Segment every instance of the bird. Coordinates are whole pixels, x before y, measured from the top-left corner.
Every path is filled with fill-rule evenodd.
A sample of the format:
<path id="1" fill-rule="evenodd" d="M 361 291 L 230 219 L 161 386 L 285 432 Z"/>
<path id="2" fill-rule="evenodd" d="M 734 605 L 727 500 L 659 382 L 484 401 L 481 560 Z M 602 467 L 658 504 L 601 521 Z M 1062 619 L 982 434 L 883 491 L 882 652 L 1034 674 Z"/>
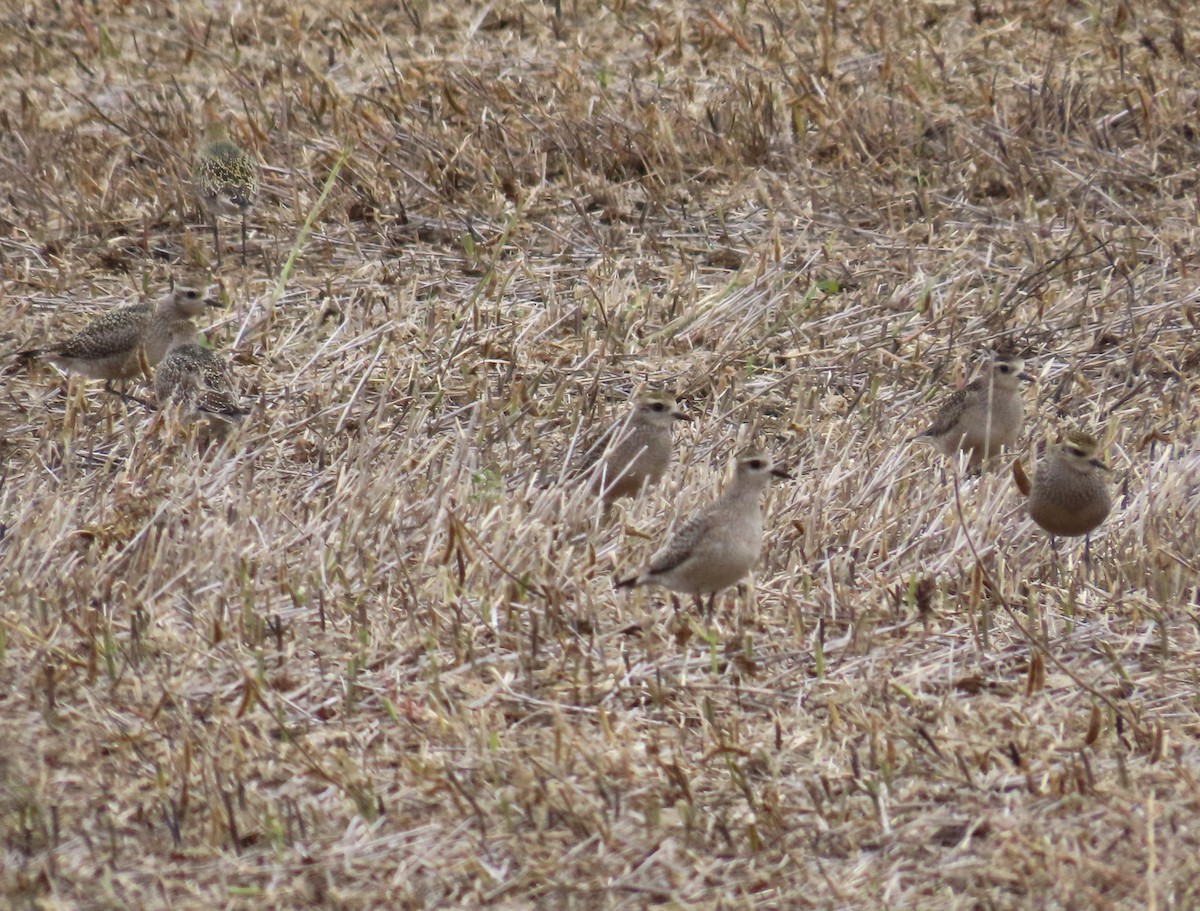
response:
<path id="1" fill-rule="evenodd" d="M 1023 425 L 1023 405 L 1019 385 L 1022 380 L 1032 380 L 1031 376 L 1023 371 L 1024 361 L 1018 357 L 996 356 L 987 366 L 983 375 L 950 395 L 941 406 L 930 426 L 911 440 L 928 440 L 945 455 L 952 458 L 961 450 L 970 452 L 969 469 L 978 468 L 984 459 L 995 454 L 1003 447 L 1011 448 L 1019 438 Z"/>
<path id="2" fill-rule="evenodd" d="M 194 340 L 197 330 L 192 318 L 203 313 L 206 307 L 221 305 L 209 295 L 209 289 L 175 286 L 173 281 L 168 291 L 154 303 L 145 302 L 118 308 L 95 319 L 65 341 L 42 348 L 19 352 L 17 357 L 25 360 L 44 358 L 63 369 L 94 379 L 105 379 L 105 391 L 114 392 L 113 381 L 125 382 L 159 363 L 171 346 Z"/>
<path id="3" fill-rule="evenodd" d="M 246 264 L 246 243 L 247 239 L 246 218 L 253 206 L 259 191 L 259 169 L 247 152 L 231 139 L 227 126 L 216 113 L 213 101 L 210 97 L 204 104 L 206 123 L 204 137 L 196 152 L 193 167 L 193 183 L 196 194 L 204 211 L 211 217 L 214 249 L 218 267 L 221 262 L 221 256 L 218 224 L 220 217 L 241 216 L 242 264 Z"/>
<path id="4" fill-rule="evenodd" d="M 250 412 L 240 407 L 229 361 L 194 340 L 172 347 L 155 371 L 154 388 L 159 410 L 175 408 L 180 416 L 206 418 L 210 427 L 224 430 Z"/>
<path id="5" fill-rule="evenodd" d="M 649 486 L 661 480 L 672 460 L 674 453 L 673 426 L 679 420 L 692 420 L 691 416 L 679 410 L 675 398 L 667 394 L 650 393 L 636 397 L 631 411 L 604 431 L 581 457 L 576 473 L 587 478 L 590 491 L 602 500 L 606 509 L 618 498 L 637 496 Z"/>
<path id="6" fill-rule="evenodd" d="M 657 585 L 674 592 L 692 595 L 698 608 L 702 605 L 701 595 L 709 594 L 706 614 L 711 617 L 717 593 L 735 584 L 751 571 L 760 557 L 763 533 L 763 518 L 760 505 L 761 495 L 773 478 L 791 479 L 791 475 L 761 451 L 750 451 L 738 457 L 732 482 L 717 499 L 683 522 L 667 542 L 654 556 L 645 571 L 615 583 L 619 589 Z"/>
<path id="7" fill-rule="evenodd" d="M 1062 442 L 1054 446 L 1040 464 L 1028 489 L 1028 511 L 1031 518 L 1052 537 L 1085 537 L 1085 556 L 1090 562 L 1090 533 L 1100 526 L 1110 513 L 1112 504 L 1105 477 L 1110 469 L 1099 456 L 1100 445 L 1094 437 L 1084 432 L 1074 431 L 1066 434 Z M 1022 487 L 1021 477 L 1017 476 L 1018 487 Z M 1014 476 L 1018 472 L 1014 463 Z"/>

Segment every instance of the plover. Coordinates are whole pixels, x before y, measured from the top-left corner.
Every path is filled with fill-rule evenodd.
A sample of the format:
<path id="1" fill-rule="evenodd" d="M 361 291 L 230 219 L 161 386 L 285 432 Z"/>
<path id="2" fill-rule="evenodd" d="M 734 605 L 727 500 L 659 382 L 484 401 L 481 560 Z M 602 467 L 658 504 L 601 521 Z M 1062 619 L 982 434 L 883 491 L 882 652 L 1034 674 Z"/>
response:
<path id="1" fill-rule="evenodd" d="M 604 501 L 606 508 L 619 498 L 638 495 L 647 487 L 660 481 L 672 461 L 674 452 L 673 425 L 680 420 L 691 420 L 690 416 L 678 409 L 675 397 L 665 394 L 647 394 L 636 398 L 631 412 L 607 429 L 585 452 L 576 471 L 587 478 L 590 490 Z"/>
<path id="2" fill-rule="evenodd" d="M 952 458 L 961 450 L 970 452 L 969 468 L 974 469 L 986 458 L 997 453 L 1003 447 L 1012 447 L 1020 436 L 1023 425 L 1023 406 L 1019 386 L 1021 381 L 1032 378 L 1023 372 L 1024 361 L 1014 357 L 998 356 L 987 365 L 982 376 L 952 393 L 942 405 L 931 425 L 914 438 L 931 441 L 944 455 Z"/>
<path id="3" fill-rule="evenodd" d="M 196 153 L 193 170 L 193 182 L 197 196 L 206 213 L 212 218 L 214 252 L 219 266 L 221 261 L 219 230 L 219 218 L 241 216 L 242 264 L 246 263 L 246 218 L 253 206 L 259 190 L 259 169 L 247 152 L 231 140 L 227 126 L 216 114 L 213 100 L 205 101 L 206 128 L 204 138 Z"/>
<path id="4" fill-rule="evenodd" d="M 1080 432 L 1070 432 L 1062 442 L 1052 448 L 1037 468 L 1028 497 L 1028 511 L 1031 518 L 1053 537 L 1061 536 L 1072 537 L 1085 536 L 1085 547 L 1090 557 L 1090 533 L 1100 526 L 1111 511 L 1111 500 L 1105 477 L 1110 469 L 1098 456 L 1101 447 L 1093 436 Z"/>
<path id="5" fill-rule="evenodd" d="M 174 408 L 180 416 L 206 418 L 210 427 L 222 429 L 244 417 L 248 412 L 240 407 L 230 364 L 210 349 L 194 341 L 172 347 L 155 371 L 154 384 L 156 398 L 160 409 Z"/>
<path id="6" fill-rule="evenodd" d="M 94 379 L 105 379 L 105 390 L 112 391 L 112 381 L 127 381 L 162 360 L 170 346 L 194 340 L 197 330 L 192 318 L 204 312 L 207 306 L 220 306 L 219 301 L 209 297 L 207 289 L 173 286 L 155 303 L 142 303 L 119 308 L 94 319 L 81 330 L 63 342 L 43 348 L 21 352 L 18 356 L 26 359 L 43 357 L 61 368 Z"/>
<path id="7" fill-rule="evenodd" d="M 750 452 L 739 457 L 732 482 L 719 497 L 681 524 L 666 544 L 652 559 L 647 569 L 638 575 L 619 581 L 617 587 L 662 586 L 672 591 L 693 595 L 699 607 L 703 594 L 709 594 L 707 613 L 711 616 L 717 592 L 735 584 L 751 571 L 760 557 L 763 533 L 763 520 L 760 503 L 761 495 L 773 477 L 791 478 L 787 472 L 774 464 L 769 456 L 759 452 Z"/>

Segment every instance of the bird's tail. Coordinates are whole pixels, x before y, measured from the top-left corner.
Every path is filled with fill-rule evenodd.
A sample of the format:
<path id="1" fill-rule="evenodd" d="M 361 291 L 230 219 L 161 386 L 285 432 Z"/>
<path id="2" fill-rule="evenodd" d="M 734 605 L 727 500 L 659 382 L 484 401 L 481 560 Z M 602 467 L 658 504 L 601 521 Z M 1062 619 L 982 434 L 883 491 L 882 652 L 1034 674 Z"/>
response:
<path id="1" fill-rule="evenodd" d="M 1012 462 L 1012 473 L 1015 483 L 1022 495 L 1029 496 L 1032 488 L 1032 483 L 1025 471 L 1019 456 Z"/>
<path id="2" fill-rule="evenodd" d="M 614 588 L 631 588 L 636 586 L 639 578 L 639 576 L 635 575 L 622 580 L 619 580 L 614 583 Z"/>
<path id="3" fill-rule="evenodd" d="M 23 351 L 11 352 L 5 355 L 0 355 L 0 364 L 3 368 L 4 373 L 16 373 L 24 371 L 33 376 L 39 369 L 45 356 L 51 352 L 44 349 L 29 349 Z"/>

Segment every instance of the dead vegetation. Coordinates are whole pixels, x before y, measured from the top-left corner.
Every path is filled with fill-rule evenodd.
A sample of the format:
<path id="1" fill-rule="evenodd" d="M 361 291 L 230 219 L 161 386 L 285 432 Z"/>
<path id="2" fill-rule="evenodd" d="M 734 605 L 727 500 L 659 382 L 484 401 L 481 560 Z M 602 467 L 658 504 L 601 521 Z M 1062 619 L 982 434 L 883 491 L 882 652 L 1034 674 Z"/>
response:
<path id="1" fill-rule="evenodd" d="M 203 451 L 92 387 L 4 364 L 0 384 L 0 890 L 14 908 L 227 907 L 1193 908 L 1200 904 L 1198 636 L 1198 308 L 1195 293 L 1200 30 L 1181 4 L 985 2 L 728 4 L 544 3 L 49 4 L 11 6 L 0 24 L 0 269 L 0 351 L 18 350 L 210 264 L 210 242 L 187 183 L 202 96 L 218 88 L 236 135 L 266 166 L 245 269 L 229 254 L 218 278 L 231 306 L 208 338 L 231 358 L 250 417 L 230 446 Z M 1075 423 L 1106 438 L 1117 502 L 1086 566 L 1074 545 L 1055 553 L 1026 516 L 1005 465 L 966 480 L 930 451 L 903 443 L 987 346 L 1020 348 L 1037 376 L 1023 458 L 1058 427 Z M 653 593 L 615 594 L 611 575 L 640 564 L 674 517 L 703 499 L 736 447 L 763 443 L 798 475 L 767 498 L 771 533 L 753 590 L 708 625 Z M 677 390 L 698 419 L 663 487 L 598 530 L 538 482 L 583 424 L 606 420 L 645 382 Z"/>

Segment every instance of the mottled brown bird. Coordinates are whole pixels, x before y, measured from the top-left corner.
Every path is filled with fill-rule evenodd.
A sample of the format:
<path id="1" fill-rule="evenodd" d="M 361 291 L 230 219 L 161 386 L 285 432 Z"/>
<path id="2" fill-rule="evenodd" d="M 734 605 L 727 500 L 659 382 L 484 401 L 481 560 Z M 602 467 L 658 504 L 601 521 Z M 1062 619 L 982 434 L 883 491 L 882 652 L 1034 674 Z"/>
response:
<path id="1" fill-rule="evenodd" d="M 606 508 L 619 498 L 639 495 L 649 486 L 660 481 L 672 461 L 674 453 L 673 425 L 680 420 L 691 420 L 690 416 L 678 409 L 675 397 L 665 394 L 647 394 L 636 398 L 631 412 L 605 430 L 585 452 L 576 471 L 587 478 L 590 490 L 604 501 Z"/>
<path id="2" fill-rule="evenodd" d="M 1029 492 L 1028 509 L 1030 517 L 1053 537 L 1061 536 L 1072 537 L 1085 536 L 1085 552 L 1090 558 L 1090 533 L 1102 524 L 1111 511 L 1111 500 L 1105 476 L 1110 469 L 1098 456 L 1100 448 L 1096 438 L 1081 432 L 1072 432 L 1043 459 L 1036 472 Z"/>
<path id="3" fill-rule="evenodd" d="M 155 303 L 141 303 L 117 309 L 95 319 L 65 341 L 39 349 L 21 352 L 18 356 L 27 359 L 43 357 L 61 368 L 94 379 L 105 379 L 105 389 L 112 391 L 112 381 L 127 381 L 162 360 L 170 346 L 194 340 L 197 330 L 192 318 L 201 314 L 209 306 L 220 306 L 219 302 L 209 297 L 207 290 L 178 286 L 174 286 Z"/>
<path id="4" fill-rule="evenodd" d="M 248 412 L 240 407 L 231 368 L 228 362 L 210 349 L 196 342 L 189 342 L 172 347 L 155 372 L 154 387 L 159 409 L 174 409 L 181 418 L 206 419 L 210 427 L 222 429 L 244 417 Z"/>
<path id="5" fill-rule="evenodd" d="M 683 522 L 642 573 L 618 582 L 617 587 L 661 586 L 673 591 L 692 595 L 699 606 L 703 594 L 709 594 L 707 613 L 711 615 L 717 592 L 735 584 L 751 571 L 760 557 L 763 533 L 763 519 L 760 503 L 761 495 L 773 477 L 788 479 L 790 475 L 761 452 L 748 452 L 738 459 L 733 480 L 720 497 Z"/>
<path id="6" fill-rule="evenodd" d="M 216 113 L 213 102 L 210 98 L 205 103 L 206 130 L 203 139 L 196 152 L 193 169 L 193 181 L 196 194 L 203 208 L 212 220 L 214 252 L 219 267 L 221 260 L 219 218 L 241 216 L 242 262 L 245 266 L 247 237 L 246 218 L 254 205 L 259 189 L 259 169 L 248 153 L 231 139 L 226 125 Z"/>
<path id="7" fill-rule="evenodd" d="M 999 356 L 986 366 L 983 375 L 950 395 L 939 409 L 931 425 L 913 439 L 929 441 L 951 459 L 960 451 L 970 452 L 969 468 L 974 469 L 986 458 L 997 453 L 1003 447 L 1012 447 L 1020 437 L 1023 425 L 1023 406 L 1019 386 L 1021 381 L 1032 378 L 1023 372 L 1024 363 L 1020 358 Z"/>

